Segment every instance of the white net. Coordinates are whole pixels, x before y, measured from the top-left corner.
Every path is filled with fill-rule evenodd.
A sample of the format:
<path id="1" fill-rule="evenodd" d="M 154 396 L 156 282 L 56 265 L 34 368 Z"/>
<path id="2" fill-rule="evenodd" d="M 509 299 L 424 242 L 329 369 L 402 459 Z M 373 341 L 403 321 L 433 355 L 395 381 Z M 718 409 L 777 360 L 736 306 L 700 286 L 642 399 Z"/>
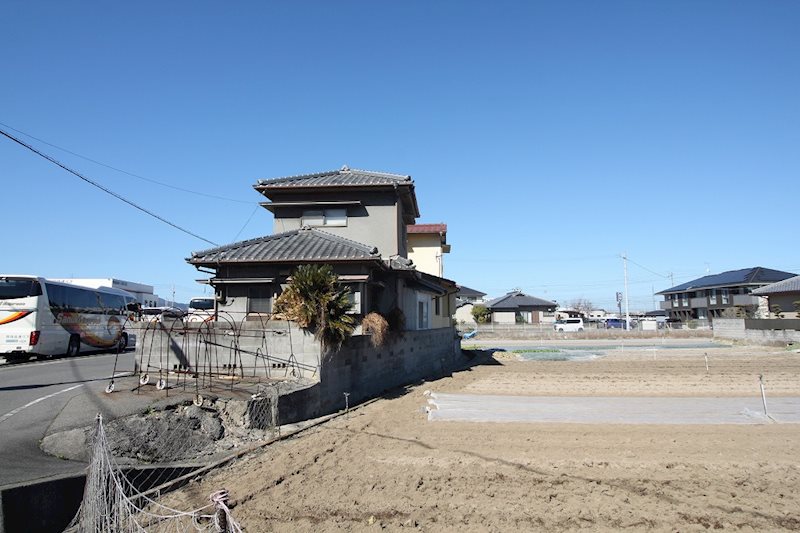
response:
<path id="1" fill-rule="evenodd" d="M 199 509 L 187 510 L 172 509 L 161 504 L 153 497 L 157 495 L 138 491 L 111 456 L 101 415 L 98 415 L 97 423 L 82 504 L 78 513 L 67 531 L 107 533 L 132 532 L 172 532 L 205 531 L 241 533 L 241 528 L 233 518 L 227 505 L 228 493 L 224 489 L 210 494 L 209 504 Z"/>

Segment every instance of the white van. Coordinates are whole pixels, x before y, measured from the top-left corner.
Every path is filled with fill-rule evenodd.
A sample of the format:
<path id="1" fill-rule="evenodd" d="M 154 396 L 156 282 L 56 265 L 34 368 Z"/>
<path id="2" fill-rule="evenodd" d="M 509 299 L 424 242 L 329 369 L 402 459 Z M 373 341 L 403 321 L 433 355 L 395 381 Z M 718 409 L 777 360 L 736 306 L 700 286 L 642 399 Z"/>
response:
<path id="1" fill-rule="evenodd" d="M 566 318 L 568 319 L 559 320 L 554 323 L 554 330 L 558 332 L 582 332 L 584 328 L 583 318 Z"/>
<path id="2" fill-rule="evenodd" d="M 188 312 L 185 318 L 186 322 L 191 323 L 200 323 L 213 320 L 215 315 L 215 304 L 214 297 L 203 296 L 201 297 L 196 297 L 191 299 L 188 305 Z"/>

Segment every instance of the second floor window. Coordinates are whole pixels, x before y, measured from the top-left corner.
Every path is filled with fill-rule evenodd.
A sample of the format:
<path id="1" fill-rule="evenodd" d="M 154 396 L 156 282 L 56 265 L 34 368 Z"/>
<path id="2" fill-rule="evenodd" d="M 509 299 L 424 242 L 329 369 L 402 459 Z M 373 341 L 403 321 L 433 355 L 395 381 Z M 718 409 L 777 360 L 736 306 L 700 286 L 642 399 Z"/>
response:
<path id="1" fill-rule="evenodd" d="M 302 225 L 316 227 L 322 226 L 341 227 L 347 226 L 347 213 L 346 209 L 318 209 L 316 210 L 307 210 L 303 212 L 302 221 Z"/>

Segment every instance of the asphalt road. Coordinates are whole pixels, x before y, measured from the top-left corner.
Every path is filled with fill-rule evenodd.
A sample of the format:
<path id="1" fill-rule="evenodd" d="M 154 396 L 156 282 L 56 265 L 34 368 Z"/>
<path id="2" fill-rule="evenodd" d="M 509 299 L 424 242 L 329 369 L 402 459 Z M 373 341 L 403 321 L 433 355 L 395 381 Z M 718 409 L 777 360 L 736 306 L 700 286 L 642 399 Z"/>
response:
<path id="1" fill-rule="evenodd" d="M 104 390 L 115 370 L 115 354 L 98 354 L 26 363 L 0 365 L 0 487 L 66 474 L 81 472 L 86 465 L 80 462 L 68 461 L 46 455 L 39 449 L 39 443 L 57 419 L 59 429 L 90 425 L 98 412 L 105 412 L 111 395 L 105 395 Z M 119 355 L 116 369 L 117 375 L 130 374 L 134 366 L 133 351 Z M 81 409 L 65 409 L 70 403 L 79 404 Z"/>

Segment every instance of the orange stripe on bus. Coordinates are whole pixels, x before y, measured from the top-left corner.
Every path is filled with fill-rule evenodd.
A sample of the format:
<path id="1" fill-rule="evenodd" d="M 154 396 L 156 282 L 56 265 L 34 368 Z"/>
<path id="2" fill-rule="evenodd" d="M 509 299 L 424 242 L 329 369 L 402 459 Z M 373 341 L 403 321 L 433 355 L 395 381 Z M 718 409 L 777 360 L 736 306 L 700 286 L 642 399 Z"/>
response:
<path id="1" fill-rule="evenodd" d="M 3 319 L 0 319 L 0 325 L 6 324 L 18 320 L 27 316 L 32 312 L 29 311 L 22 312 L 15 312 Z"/>

